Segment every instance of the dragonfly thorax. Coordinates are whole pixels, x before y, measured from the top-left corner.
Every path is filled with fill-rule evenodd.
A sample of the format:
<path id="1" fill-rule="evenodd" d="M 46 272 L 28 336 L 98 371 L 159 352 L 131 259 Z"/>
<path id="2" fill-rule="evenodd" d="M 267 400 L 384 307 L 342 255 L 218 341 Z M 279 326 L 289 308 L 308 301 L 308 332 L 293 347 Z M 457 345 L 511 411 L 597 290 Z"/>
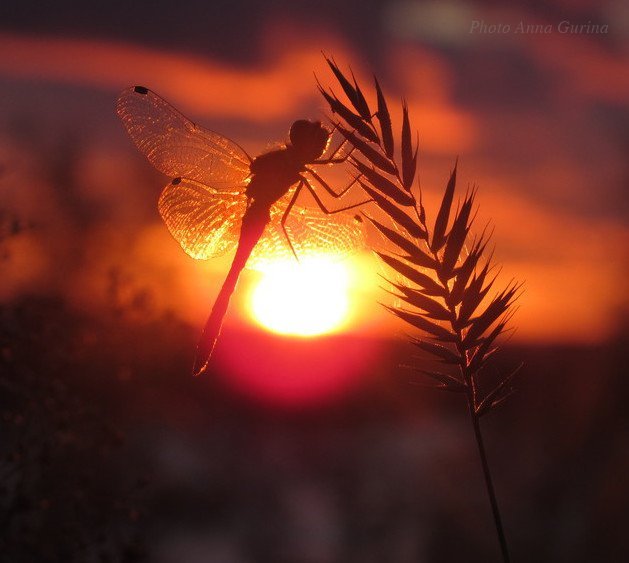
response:
<path id="1" fill-rule="evenodd" d="M 263 206 L 270 206 L 281 197 L 286 194 L 291 186 L 299 181 L 299 176 L 304 164 L 294 153 L 293 147 L 289 145 L 260 155 L 254 159 L 250 166 L 251 180 L 246 187 L 246 191 L 249 196 Z"/>
<path id="2" fill-rule="evenodd" d="M 311 162 L 322 156 L 328 146 L 331 135 L 330 131 L 322 125 L 320 121 L 298 120 L 291 125 L 289 137 L 294 150 L 298 156 L 304 163 Z"/>

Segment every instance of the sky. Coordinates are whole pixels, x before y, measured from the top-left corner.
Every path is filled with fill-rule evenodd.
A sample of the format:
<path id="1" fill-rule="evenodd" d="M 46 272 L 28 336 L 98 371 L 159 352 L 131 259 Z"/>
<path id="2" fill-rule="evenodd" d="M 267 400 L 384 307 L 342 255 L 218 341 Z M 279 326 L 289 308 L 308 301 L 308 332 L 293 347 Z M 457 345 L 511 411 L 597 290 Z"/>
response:
<path id="1" fill-rule="evenodd" d="M 518 305 L 516 341 L 592 343 L 610 337 L 627 322 L 629 145 L 629 9 L 624 1 L 516 2 L 506 7 L 494 2 L 445 1 L 251 2 L 83 2 L 64 0 L 53 3 L 8 0 L 0 6 L 0 202 L 4 217 L 17 217 L 29 228 L 6 242 L 0 300 L 9 301 L 31 293 L 57 292 L 80 309 L 104 305 L 114 277 L 126 279 L 127 300 L 149 287 L 155 308 L 172 308 L 190 322 L 201 323 L 229 263 L 220 259 L 201 264 L 190 260 L 169 237 L 154 207 L 166 179 L 145 163 L 128 140 L 112 109 L 119 91 L 132 84 L 148 85 L 192 118 L 235 139 L 254 155 L 284 140 L 289 123 L 300 117 L 323 117 L 326 108 L 315 86 L 314 72 L 325 85 L 333 82 L 320 52 L 332 55 L 343 68 L 351 67 L 360 83 L 368 86 L 376 73 L 390 101 L 406 98 L 420 141 L 420 175 L 429 211 L 435 207 L 457 155 L 460 186 L 479 186 L 479 226 L 490 220 L 494 229 L 495 259 L 502 264 L 501 279 L 524 280 L 526 289 Z M 376 332 L 386 325 L 375 301 L 382 296 L 370 271 L 379 270 L 374 258 L 365 252 L 354 260 L 362 282 L 356 290 L 357 313 L 355 326 Z M 561 32 L 581 23 L 592 32 Z M 238 300 L 234 319 L 243 308 L 246 290 Z M 535 26 L 536 32 L 518 32 L 518 26 Z"/>

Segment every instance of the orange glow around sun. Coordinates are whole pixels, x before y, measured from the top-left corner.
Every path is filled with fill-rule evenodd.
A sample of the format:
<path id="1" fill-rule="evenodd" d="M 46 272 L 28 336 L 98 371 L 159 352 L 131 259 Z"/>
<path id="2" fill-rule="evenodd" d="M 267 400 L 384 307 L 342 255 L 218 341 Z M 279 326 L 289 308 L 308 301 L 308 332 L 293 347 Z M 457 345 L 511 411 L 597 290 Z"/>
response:
<path id="1" fill-rule="evenodd" d="M 282 409 L 317 407 L 342 396 L 361 383 L 380 360 L 384 341 L 365 328 L 370 326 L 370 316 L 361 305 L 367 292 L 375 287 L 372 256 L 356 253 L 341 260 L 338 256 L 317 253 L 300 259 L 270 256 L 263 262 L 258 262 L 246 276 L 247 289 L 238 311 L 246 312 L 246 323 L 253 321 L 261 330 L 253 330 L 245 324 L 239 331 L 224 331 L 216 351 L 216 373 L 231 388 L 257 402 Z"/>
<path id="2" fill-rule="evenodd" d="M 256 322 L 271 331 L 282 334 L 309 337 L 336 332 L 344 325 L 349 313 L 350 272 L 346 263 L 321 255 L 302 259 L 299 263 L 295 260 L 280 260 L 266 264 L 262 273 L 262 277 L 251 293 L 249 305 L 249 309 Z"/>

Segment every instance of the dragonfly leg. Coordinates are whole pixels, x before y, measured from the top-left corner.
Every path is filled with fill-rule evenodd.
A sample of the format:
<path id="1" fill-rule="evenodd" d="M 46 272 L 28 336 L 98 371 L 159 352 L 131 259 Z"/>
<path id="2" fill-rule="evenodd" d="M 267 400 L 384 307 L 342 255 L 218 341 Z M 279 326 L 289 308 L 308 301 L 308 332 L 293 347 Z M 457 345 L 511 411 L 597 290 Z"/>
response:
<path id="1" fill-rule="evenodd" d="M 343 196 L 348 190 L 356 184 L 358 180 L 362 175 L 361 174 L 353 178 L 351 182 L 339 192 L 335 192 L 331 187 L 317 172 L 310 168 L 306 168 L 306 171 L 309 172 L 326 191 L 328 193 L 335 198 L 339 198 Z"/>
<path id="2" fill-rule="evenodd" d="M 314 187 L 310 184 L 306 178 L 302 177 L 302 182 L 307 188 L 313 196 L 318 205 L 322 211 L 326 214 L 334 214 L 349 210 L 363 205 L 374 201 L 373 199 L 369 199 L 347 206 L 338 209 L 332 210 L 328 209 L 315 191 Z"/>
<path id="3" fill-rule="evenodd" d="M 348 139 L 344 139 L 335 150 L 327 157 L 323 159 L 319 159 L 315 160 L 312 164 L 328 164 L 341 163 L 346 161 L 356 148 L 352 146 L 349 152 L 341 157 L 335 158 L 338 153 L 342 150 L 344 146 L 348 143 Z M 334 123 L 333 131 L 337 128 L 338 124 Z"/>
<path id="4" fill-rule="evenodd" d="M 341 157 L 335 158 L 335 156 L 348 141 L 344 140 L 333 152 L 330 156 L 324 159 L 317 159 L 310 164 L 331 164 L 342 163 L 346 161 L 351 155 L 355 149 L 354 145 L 346 154 Z"/>
<path id="5" fill-rule="evenodd" d="M 290 213 L 304 184 L 303 178 L 299 183 L 283 215 L 280 223 L 285 236 L 288 242 L 290 248 L 297 261 L 299 261 L 299 259 L 291 240 L 290 236 L 286 228 L 286 223 Z"/>

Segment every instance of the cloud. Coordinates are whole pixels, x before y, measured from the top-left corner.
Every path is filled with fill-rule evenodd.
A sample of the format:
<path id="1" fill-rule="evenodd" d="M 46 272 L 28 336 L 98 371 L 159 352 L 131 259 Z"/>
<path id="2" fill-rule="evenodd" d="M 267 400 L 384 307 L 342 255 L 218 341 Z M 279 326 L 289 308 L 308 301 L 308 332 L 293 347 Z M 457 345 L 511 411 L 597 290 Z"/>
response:
<path id="1" fill-rule="evenodd" d="M 524 279 L 527 287 L 516 322 L 521 328 L 516 337 L 531 340 L 598 340 L 608 335 L 627 297 L 619 281 L 626 277 L 628 231 L 616 214 L 604 212 L 618 196 L 625 164 L 606 128 L 590 110 L 600 101 L 621 105 L 626 86 L 619 72 L 622 58 L 572 36 L 563 44 L 553 39 L 547 45 L 552 58 L 531 41 L 523 46 L 532 62 L 531 73 L 556 72 L 546 105 L 518 104 L 496 108 L 489 99 L 475 105 L 458 89 L 461 72 L 445 54 L 422 45 L 390 44 L 383 53 L 380 77 L 399 133 L 401 94 L 408 100 L 411 117 L 420 135 L 420 172 L 428 210 L 434 214 L 454 156 L 461 155 L 460 187 L 479 182 L 480 222 L 490 217 L 496 228 L 497 257 L 504 263 L 503 276 Z M 156 310 L 170 309 L 189 322 L 201 323 L 228 266 L 226 261 L 195 262 L 185 256 L 160 223 L 154 205 L 165 179 L 139 172 L 142 160 L 129 143 L 112 148 L 99 139 L 85 143 L 74 167 L 78 199 L 98 211 L 98 216 L 79 233 L 70 210 L 25 144 L 18 150 L 7 141 L 0 156 L 14 167 L 13 178 L 2 187 L 3 202 L 44 227 L 15 244 L 21 260 L 12 263 L 15 275 L 5 299 L 38 286 L 43 291 L 57 287 L 79 308 L 106 306 L 111 295 L 112 269 L 118 269 L 127 284 L 121 298 L 132 301 L 148 287 Z M 287 121 L 325 109 L 314 85 L 313 69 L 326 85 L 333 82 L 319 49 L 323 45 L 345 69 L 350 63 L 358 81 L 369 89 L 373 77 L 344 40 L 286 22 L 276 22 L 261 35 L 259 62 L 249 67 L 129 44 L 93 40 L 0 34 L 0 73 L 13 80 L 32 79 L 105 90 L 112 95 L 132 83 L 146 83 L 187 113 L 204 117 L 208 126 L 214 120 L 241 121 L 245 147 L 263 147 L 272 141 L 263 125 L 280 119 Z M 72 256 L 76 267 L 71 276 L 55 274 L 55 263 Z M 391 326 L 381 316 L 373 329 L 390 333 Z M 489 88 L 478 91 L 499 100 L 501 93 Z M 612 75 L 605 85 L 597 66 Z M 375 301 L 374 294 L 361 287 L 365 298 Z M 338 172 L 335 181 L 344 183 L 344 172 Z"/>
<path id="2" fill-rule="evenodd" d="M 84 39 L 72 39 L 0 33 L 0 73 L 13 78 L 34 78 L 76 85 L 102 88 L 117 91 L 134 84 L 148 85 L 183 110 L 211 117 L 234 118 L 257 122 L 265 122 L 285 116 L 299 114 L 302 107 L 320 103 L 311 71 L 324 68 L 320 51 L 315 45 L 304 44 L 283 50 L 270 60 L 254 67 L 238 67 L 188 54 L 163 51 L 130 44 Z M 337 41 L 330 45 L 340 56 L 347 50 Z"/>
<path id="3" fill-rule="evenodd" d="M 629 51 L 625 49 L 613 49 L 585 34 L 575 34 L 567 35 L 555 33 L 541 36 L 522 42 L 522 47 L 534 58 L 540 69 L 553 74 L 559 95 L 568 100 L 575 100 L 583 102 L 608 102 L 624 107 L 629 106 L 629 74 L 627 70 L 629 63 Z"/>

